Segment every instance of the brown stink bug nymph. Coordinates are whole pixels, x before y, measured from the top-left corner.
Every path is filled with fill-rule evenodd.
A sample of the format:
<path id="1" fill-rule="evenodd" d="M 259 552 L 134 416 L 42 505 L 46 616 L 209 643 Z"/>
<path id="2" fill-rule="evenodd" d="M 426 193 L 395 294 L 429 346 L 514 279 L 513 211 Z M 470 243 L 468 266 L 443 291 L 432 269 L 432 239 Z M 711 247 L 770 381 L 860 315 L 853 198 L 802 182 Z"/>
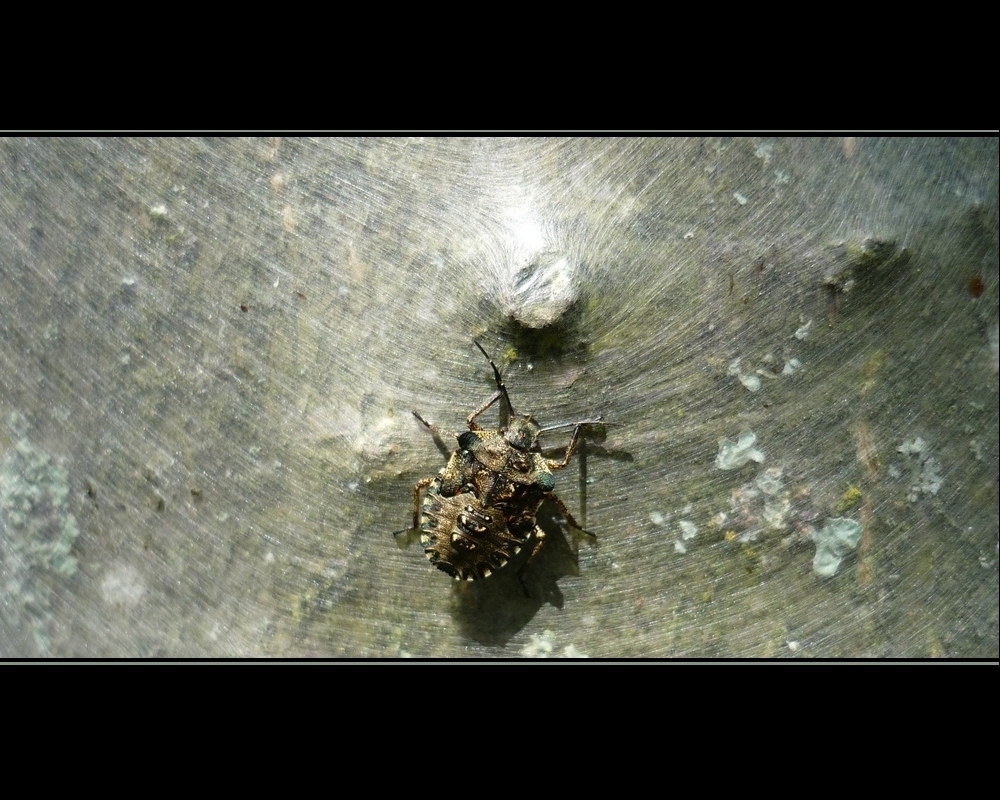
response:
<path id="1" fill-rule="evenodd" d="M 508 563 L 531 539 L 535 540 L 525 565 L 539 553 L 546 536 L 535 520 L 542 502 L 550 500 L 573 528 L 594 539 L 593 534 L 581 528 L 563 502 L 554 493 L 555 480 L 552 471 L 565 468 L 576 448 L 583 426 L 602 422 L 602 417 L 575 423 L 571 441 L 562 460 L 544 458 L 538 438 L 544 431 L 529 414 L 516 414 L 497 366 L 478 342 L 474 342 L 490 363 L 497 388 L 493 395 L 467 417 L 468 430 L 455 436 L 459 446 L 437 476 L 419 481 L 414 487 L 412 527 L 396 534 L 418 534 L 429 561 L 458 580 L 486 578 Z M 498 400 L 503 400 L 498 430 L 486 430 L 475 421 Z M 414 411 L 416 419 L 436 436 L 441 432 Z"/>

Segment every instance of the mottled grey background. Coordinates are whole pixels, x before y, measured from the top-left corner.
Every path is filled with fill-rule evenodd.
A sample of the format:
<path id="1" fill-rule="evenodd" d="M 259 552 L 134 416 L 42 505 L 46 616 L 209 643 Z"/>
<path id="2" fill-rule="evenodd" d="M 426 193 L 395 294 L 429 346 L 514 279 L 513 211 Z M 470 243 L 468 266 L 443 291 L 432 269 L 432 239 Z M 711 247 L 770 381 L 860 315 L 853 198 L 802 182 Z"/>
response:
<path id="1" fill-rule="evenodd" d="M 282 139 L 65 139 L 0 141 L 0 656 L 104 656 L 983 656 L 998 656 L 998 139 L 719 139 Z M 474 336 L 497 358 L 516 406 L 549 425 L 603 414 L 608 422 L 558 476 L 557 493 L 599 539 L 579 544 L 549 508 L 540 515 L 550 544 L 517 578 L 518 563 L 485 582 L 458 585 L 428 564 L 419 547 L 397 548 L 391 534 L 409 523 L 413 483 L 441 468 L 444 458 L 410 410 L 454 431 L 493 388 Z M 813 572 L 814 539 L 832 517 L 861 524 L 861 541 L 830 578 Z M 765 460 L 726 471 L 716 467 L 719 440 L 752 432 Z M 556 455 L 569 436 L 545 434 Z"/>

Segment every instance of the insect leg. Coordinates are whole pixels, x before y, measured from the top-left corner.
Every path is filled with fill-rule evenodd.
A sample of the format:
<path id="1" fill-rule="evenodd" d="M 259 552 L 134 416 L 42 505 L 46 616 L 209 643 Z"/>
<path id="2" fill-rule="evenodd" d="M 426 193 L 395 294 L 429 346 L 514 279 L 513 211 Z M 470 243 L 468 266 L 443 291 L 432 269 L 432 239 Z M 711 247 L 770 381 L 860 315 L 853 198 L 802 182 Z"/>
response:
<path id="1" fill-rule="evenodd" d="M 471 430 L 481 430 L 481 427 L 473 421 L 501 397 L 506 397 L 506 388 L 501 388 L 496 391 L 485 403 L 469 415 L 466 422 Z"/>
<path id="2" fill-rule="evenodd" d="M 445 434 L 450 438 L 457 438 L 457 434 L 446 431 L 442 431 L 437 425 L 430 423 L 423 418 L 416 410 L 412 411 L 415 418 L 434 436 L 438 438 L 443 438 L 441 434 Z"/>
<path id="3" fill-rule="evenodd" d="M 393 533 L 393 537 L 399 537 L 402 533 L 411 534 L 419 529 L 421 509 L 420 504 L 420 492 L 430 486 L 433 482 L 435 478 L 425 478 L 415 484 L 414 489 L 414 500 L 412 524 L 410 528 L 400 530 Z"/>
<path id="4" fill-rule="evenodd" d="M 420 514 L 420 492 L 430 486 L 433 482 L 434 478 L 425 478 L 418 482 L 414 487 L 414 497 L 413 522 L 411 530 L 415 530 L 419 528 Z"/>
<path id="5" fill-rule="evenodd" d="M 546 497 L 555 504 L 563 517 L 572 527 L 589 537 L 592 541 L 596 541 L 596 535 L 584 529 L 575 519 L 569 510 L 562 501 L 555 494 L 550 494 Z"/>
<path id="6" fill-rule="evenodd" d="M 437 425 L 427 422 L 417 411 L 412 411 L 414 416 L 432 435 L 438 448 L 446 458 L 450 457 L 451 451 L 450 446 L 444 442 L 443 434 L 452 439 L 456 439 L 458 435 L 447 431 L 443 431 Z"/>
<path id="7" fill-rule="evenodd" d="M 546 459 L 546 464 L 549 469 L 559 469 L 563 468 L 567 465 L 577 446 L 580 433 L 583 426 L 589 423 L 578 423 L 575 427 L 573 435 L 564 457 L 562 461 L 551 459 Z"/>
<path id="8" fill-rule="evenodd" d="M 536 525 L 533 532 L 535 543 L 530 553 L 518 571 L 518 579 L 526 597 L 530 597 L 530 592 L 523 579 L 523 573 L 529 564 L 541 550 L 545 542 L 546 535 L 542 529 Z"/>

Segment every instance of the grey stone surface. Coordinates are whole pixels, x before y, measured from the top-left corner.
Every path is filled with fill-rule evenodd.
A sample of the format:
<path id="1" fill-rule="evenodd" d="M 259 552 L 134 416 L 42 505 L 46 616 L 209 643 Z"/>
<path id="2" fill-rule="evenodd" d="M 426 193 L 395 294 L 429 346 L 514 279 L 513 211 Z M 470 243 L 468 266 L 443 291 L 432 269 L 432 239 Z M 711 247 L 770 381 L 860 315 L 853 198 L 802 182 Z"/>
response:
<path id="1" fill-rule="evenodd" d="M 520 656 L 998 656 L 997 492 L 998 148 L 996 139 L 720 139 L 11 139 L 0 142 L 0 444 L 6 507 L 0 518 L 0 656 Z M 608 424 L 557 477 L 557 493 L 599 542 L 577 547 L 554 513 L 542 514 L 550 544 L 523 573 L 526 597 L 515 570 L 460 587 L 429 566 L 419 548 L 397 549 L 391 533 L 409 524 L 413 485 L 445 462 L 410 410 L 452 431 L 490 394 L 493 380 L 472 337 L 494 354 L 517 406 L 547 425 L 604 415 Z M 830 579 L 813 575 L 810 530 L 830 516 L 861 523 L 861 541 Z M 917 437 L 933 443 L 941 490 L 907 501 L 913 479 L 896 447 Z M 718 441 L 751 430 L 768 461 L 717 470 Z M 54 569 L 23 554 L 60 536 L 76 569 Z M 698 536 L 674 548 L 680 519 L 697 526 Z M 756 481 L 766 466 L 782 478 L 766 495 Z M 44 601 L 31 605 L 28 586 L 44 587 Z"/>

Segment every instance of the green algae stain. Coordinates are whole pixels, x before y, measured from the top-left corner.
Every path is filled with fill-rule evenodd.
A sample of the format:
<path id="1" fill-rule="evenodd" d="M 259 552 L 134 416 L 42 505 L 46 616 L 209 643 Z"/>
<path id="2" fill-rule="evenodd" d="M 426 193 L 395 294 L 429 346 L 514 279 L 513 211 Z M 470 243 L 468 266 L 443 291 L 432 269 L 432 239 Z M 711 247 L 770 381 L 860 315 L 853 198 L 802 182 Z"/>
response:
<path id="1" fill-rule="evenodd" d="M 77 561 L 71 550 L 80 532 L 77 521 L 69 509 L 69 487 L 66 472 L 56 465 L 48 454 L 34 446 L 23 434 L 0 460 L 0 613 L 6 628 L 15 634 L 13 647 L 21 650 L 15 641 L 31 637 L 40 655 L 48 654 L 50 643 L 48 632 L 51 614 L 51 597 L 55 586 L 73 576 L 77 570 Z M 19 415 L 12 414 L 9 421 L 12 430 L 24 429 Z M 32 655 L 27 652 L 11 652 L 0 655 Z"/>

